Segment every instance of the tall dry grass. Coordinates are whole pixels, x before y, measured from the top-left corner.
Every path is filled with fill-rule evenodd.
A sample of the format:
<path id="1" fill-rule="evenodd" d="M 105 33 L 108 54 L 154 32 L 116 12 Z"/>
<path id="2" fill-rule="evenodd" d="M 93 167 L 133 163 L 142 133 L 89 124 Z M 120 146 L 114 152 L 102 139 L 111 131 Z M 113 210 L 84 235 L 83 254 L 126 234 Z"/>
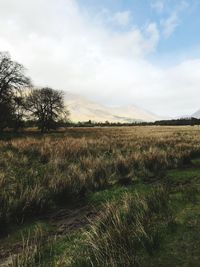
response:
<path id="1" fill-rule="evenodd" d="M 129 193 L 122 199 L 121 203 L 112 203 L 106 204 L 104 210 L 96 221 L 92 223 L 90 228 L 86 234 L 85 232 L 85 240 L 83 244 L 83 256 L 75 260 L 74 266 L 117 267 L 126 266 L 128 267 L 141 266 L 142 261 L 145 254 L 151 255 L 159 249 L 164 235 L 169 229 L 174 220 L 169 207 L 169 197 L 167 192 L 163 187 L 158 187 L 145 197 L 137 194 L 135 195 Z"/>
<path id="2" fill-rule="evenodd" d="M 54 267 L 54 260 L 50 261 L 53 257 L 54 252 L 53 251 L 53 245 L 56 239 L 56 237 L 53 239 L 47 239 L 46 234 L 45 234 L 40 226 L 39 226 L 34 229 L 34 233 L 30 234 L 26 237 L 22 237 L 22 250 L 19 254 L 13 255 L 11 257 L 10 267 L 44 267 L 48 265 L 50 267 Z"/>
<path id="3" fill-rule="evenodd" d="M 6 227 L 10 222 L 21 223 L 27 218 L 42 213 L 48 209 L 52 208 L 59 204 L 67 204 L 73 199 L 79 197 L 83 198 L 88 191 L 100 190 L 117 183 L 122 184 L 128 184 L 136 180 L 143 179 L 148 182 L 153 178 L 158 177 L 162 178 L 166 169 L 176 167 L 189 162 L 192 157 L 200 154 L 200 136 L 198 127 L 126 127 L 122 128 L 112 128 L 68 129 L 65 134 L 47 135 L 41 138 L 33 137 L 14 138 L 8 141 L 0 141 L 0 229 L 5 232 Z"/>

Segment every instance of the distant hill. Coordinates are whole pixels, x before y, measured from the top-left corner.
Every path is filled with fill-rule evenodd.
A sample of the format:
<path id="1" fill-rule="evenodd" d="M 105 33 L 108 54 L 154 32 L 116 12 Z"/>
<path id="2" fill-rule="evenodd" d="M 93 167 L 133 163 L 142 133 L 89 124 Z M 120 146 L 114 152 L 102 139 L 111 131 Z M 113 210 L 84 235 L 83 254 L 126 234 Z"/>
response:
<path id="1" fill-rule="evenodd" d="M 196 118 L 200 119 L 200 110 L 197 111 L 190 116 Z"/>
<path id="2" fill-rule="evenodd" d="M 161 119 L 161 118 L 147 111 L 137 107 L 133 105 L 121 107 L 109 107 L 105 106 L 81 96 L 67 92 L 65 95 L 65 102 L 70 112 L 70 120 L 74 122 L 83 121 L 87 121 L 89 120 L 97 122 L 106 122 L 104 121 L 114 122 L 127 123 L 139 121 L 152 122 Z"/>

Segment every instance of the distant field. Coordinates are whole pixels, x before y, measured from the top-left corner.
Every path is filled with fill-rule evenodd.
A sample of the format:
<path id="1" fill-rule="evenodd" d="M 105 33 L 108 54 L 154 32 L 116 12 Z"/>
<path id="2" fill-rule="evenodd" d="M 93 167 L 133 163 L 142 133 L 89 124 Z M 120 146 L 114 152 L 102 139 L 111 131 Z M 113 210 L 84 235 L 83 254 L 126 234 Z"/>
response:
<path id="1" fill-rule="evenodd" d="M 49 266 L 89 266 L 102 267 L 143 266 L 148 267 L 161 266 L 165 267 L 182 266 L 199 267 L 200 226 L 200 127 L 196 126 L 171 127 L 147 126 L 144 127 L 72 128 L 44 135 L 31 131 L 24 132 L 16 135 L 10 132 L 4 133 L 0 137 L 0 266 L 24 267 Z"/>

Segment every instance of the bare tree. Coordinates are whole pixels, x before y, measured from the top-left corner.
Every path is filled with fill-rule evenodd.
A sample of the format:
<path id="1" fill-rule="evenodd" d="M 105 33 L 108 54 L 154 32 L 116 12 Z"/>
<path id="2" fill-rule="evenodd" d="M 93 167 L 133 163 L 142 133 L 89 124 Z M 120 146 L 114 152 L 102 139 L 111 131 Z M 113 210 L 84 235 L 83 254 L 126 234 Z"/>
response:
<path id="1" fill-rule="evenodd" d="M 19 92 L 19 94 L 15 95 L 13 98 L 13 105 L 12 103 L 14 110 L 13 121 L 12 125 L 15 131 L 18 131 L 18 129 L 23 127 L 24 123 L 23 119 L 25 118 L 25 111 L 26 113 L 25 106 L 25 99 L 22 93 L 23 92 Z"/>
<path id="2" fill-rule="evenodd" d="M 2 129 L 8 126 L 9 126 L 9 122 L 15 119 L 15 108 L 16 106 L 15 99 L 20 90 L 28 86 L 30 86 L 31 83 L 29 78 L 25 75 L 25 69 L 22 64 L 19 64 L 19 63 L 12 60 L 8 52 L 0 52 L 0 129 Z"/>
<path id="3" fill-rule="evenodd" d="M 31 93 L 28 96 L 26 100 L 26 108 L 29 112 L 32 117 L 37 120 L 37 122 L 39 129 L 43 132 L 50 131 L 48 130 L 53 129 L 57 128 L 58 124 L 58 123 L 63 117 L 66 113 L 66 109 L 64 105 L 64 96 L 62 91 L 58 91 L 51 88 L 45 87 L 47 88 L 37 89 L 33 89 Z"/>

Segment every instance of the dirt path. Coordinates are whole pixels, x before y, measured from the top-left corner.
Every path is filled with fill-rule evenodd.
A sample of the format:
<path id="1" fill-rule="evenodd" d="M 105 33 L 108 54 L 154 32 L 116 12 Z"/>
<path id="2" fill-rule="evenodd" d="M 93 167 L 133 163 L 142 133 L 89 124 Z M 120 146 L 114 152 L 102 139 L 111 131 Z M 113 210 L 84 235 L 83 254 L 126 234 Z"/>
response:
<path id="1" fill-rule="evenodd" d="M 89 221 L 93 219 L 97 214 L 97 212 L 93 207 L 89 206 L 84 206 L 84 207 L 73 209 L 61 209 L 47 217 L 50 224 L 55 227 L 56 231 L 55 232 L 56 235 L 62 235 L 67 233 L 71 231 L 77 230 L 83 228 L 89 224 Z"/>
<path id="2" fill-rule="evenodd" d="M 73 231 L 75 231 L 81 229 L 85 227 L 89 224 L 89 221 L 95 218 L 97 214 L 97 212 L 93 207 L 86 205 L 88 206 L 79 207 L 71 209 L 66 209 L 64 208 L 52 213 L 46 215 L 40 218 L 41 221 L 48 222 L 49 226 L 53 226 L 54 231 L 50 234 L 53 236 L 62 236 Z M 0 267 L 9 267 L 11 263 L 11 255 L 15 255 L 19 254 L 22 250 L 23 246 L 22 242 L 17 242 L 13 244 L 8 248 L 4 248 L 0 243 Z"/>

